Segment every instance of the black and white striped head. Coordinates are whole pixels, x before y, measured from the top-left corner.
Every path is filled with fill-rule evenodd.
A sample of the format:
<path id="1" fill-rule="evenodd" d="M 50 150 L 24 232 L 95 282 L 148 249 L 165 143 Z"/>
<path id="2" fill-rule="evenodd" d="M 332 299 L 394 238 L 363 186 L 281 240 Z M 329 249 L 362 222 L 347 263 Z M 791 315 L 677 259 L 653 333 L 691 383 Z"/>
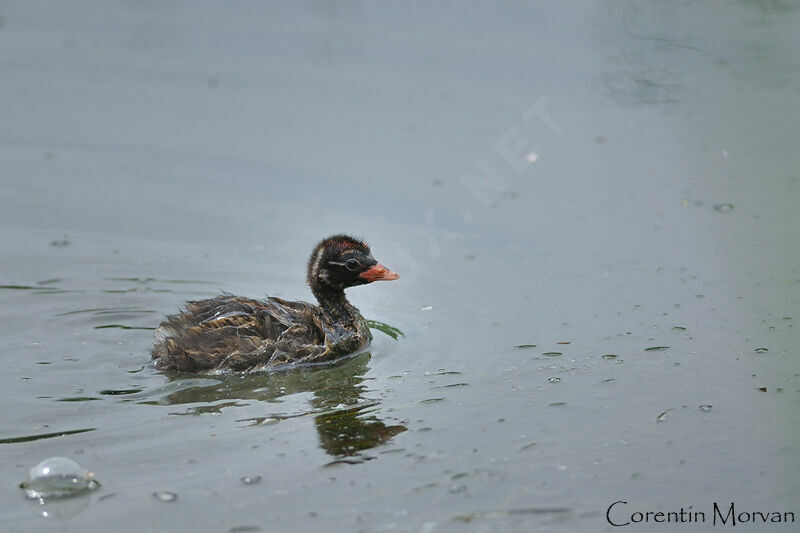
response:
<path id="1" fill-rule="evenodd" d="M 365 284 L 375 281 L 398 279 L 398 275 L 377 262 L 372 255 L 369 247 L 365 242 L 346 235 L 334 235 L 323 240 L 316 246 L 309 260 L 307 278 L 309 284 L 313 290 L 327 288 L 337 290 L 342 290 L 348 287 Z"/>

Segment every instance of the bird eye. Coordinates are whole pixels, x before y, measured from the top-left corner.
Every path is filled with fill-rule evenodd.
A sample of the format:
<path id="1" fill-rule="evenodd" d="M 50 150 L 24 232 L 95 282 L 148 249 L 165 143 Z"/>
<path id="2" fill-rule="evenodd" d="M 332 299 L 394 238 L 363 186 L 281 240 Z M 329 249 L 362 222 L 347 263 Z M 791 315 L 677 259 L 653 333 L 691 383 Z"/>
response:
<path id="1" fill-rule="evenodd" d="M 345 264 L 346 268 L 351 271 L 354 271 L 358 269 L 362 266 L 360 262 L 356 259 L 352 258 L 349 258 Z"/>

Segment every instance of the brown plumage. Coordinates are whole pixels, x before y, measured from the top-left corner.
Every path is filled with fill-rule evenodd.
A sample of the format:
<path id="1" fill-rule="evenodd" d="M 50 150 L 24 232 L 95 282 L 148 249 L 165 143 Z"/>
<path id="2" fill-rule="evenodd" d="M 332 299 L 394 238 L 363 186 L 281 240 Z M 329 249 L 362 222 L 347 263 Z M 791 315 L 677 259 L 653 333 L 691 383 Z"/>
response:
<path id="1" fill-rule="evenodd" d="M 281 364 L 329 362 L 353 353 L 367 346 L 372 338 L 369 328 L 358 310 L 346 300 L 344 288 L 380 280 L 396 280 L 398 275 L 378 263 L 373 257 L 366 243 L 345 235 L 334 235 L 317 244 L 308 263 L 307 280 L 320 306 L 272 297 L 262 300 L 244 298 L 227 294 L 206 300 L 187 302 L 184 312 L 169 317 L 157 328 L 153 356 L 159 369 L 191 372 L 218 369 L 255 370 Z"/>

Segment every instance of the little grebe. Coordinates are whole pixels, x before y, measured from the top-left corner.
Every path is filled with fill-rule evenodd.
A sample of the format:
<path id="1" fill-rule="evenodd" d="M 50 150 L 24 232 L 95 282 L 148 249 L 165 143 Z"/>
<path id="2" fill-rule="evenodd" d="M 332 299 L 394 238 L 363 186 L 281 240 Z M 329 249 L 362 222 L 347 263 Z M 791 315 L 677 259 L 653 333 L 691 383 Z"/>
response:
<path id="1" fill-rule="evenodd" d="M 344 293 L 345 288 L 381 280 L 396 280 L 398 275 L 377 262 L 366 243 L 345 235 L 335 235 L 321 241 L 314 249 L 307 267 L 307 281 L 320 306 L 272 297 L 262 300 L 244 298 L 226 294 L 211 299 L 187 302 L 185 312 L 167 317 L 157 330 L 153 358 L 158 369 L 190 372 L 216 369 L 255 370 L 279 364 L 329 362 L 355 352 L 370 344 L 372 336 L 365 320 L 356 307 L 349 303 Z"/>

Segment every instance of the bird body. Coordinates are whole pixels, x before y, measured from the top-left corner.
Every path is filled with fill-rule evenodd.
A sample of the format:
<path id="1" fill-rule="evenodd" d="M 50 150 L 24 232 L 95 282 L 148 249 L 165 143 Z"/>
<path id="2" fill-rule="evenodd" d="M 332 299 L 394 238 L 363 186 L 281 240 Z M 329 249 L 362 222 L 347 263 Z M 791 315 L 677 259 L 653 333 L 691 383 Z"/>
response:
<path id="1" fill-rule="evenodd" d="M 183 312 L 168 317 L 156 331 L 153 358 L 158 369 L 192 372 L 225 369 L 238 371 L 257 370 L 284 364 L 329 362 L 357 352 L 369 345 L 372 336 L 365 320 L 356 307 L 349 303 L 344 293 L 345 288 L 381 280 L 396 280 L 398 275 L 375 261 L 366 243 L 345 235 L 335 235 L 320 242 L 311 254 L 307 270 L 308 282 L 320 305 L 288 301 L 280 298 L 252 299 L 224 294 L 211 299 L 187 302 Z"/>

